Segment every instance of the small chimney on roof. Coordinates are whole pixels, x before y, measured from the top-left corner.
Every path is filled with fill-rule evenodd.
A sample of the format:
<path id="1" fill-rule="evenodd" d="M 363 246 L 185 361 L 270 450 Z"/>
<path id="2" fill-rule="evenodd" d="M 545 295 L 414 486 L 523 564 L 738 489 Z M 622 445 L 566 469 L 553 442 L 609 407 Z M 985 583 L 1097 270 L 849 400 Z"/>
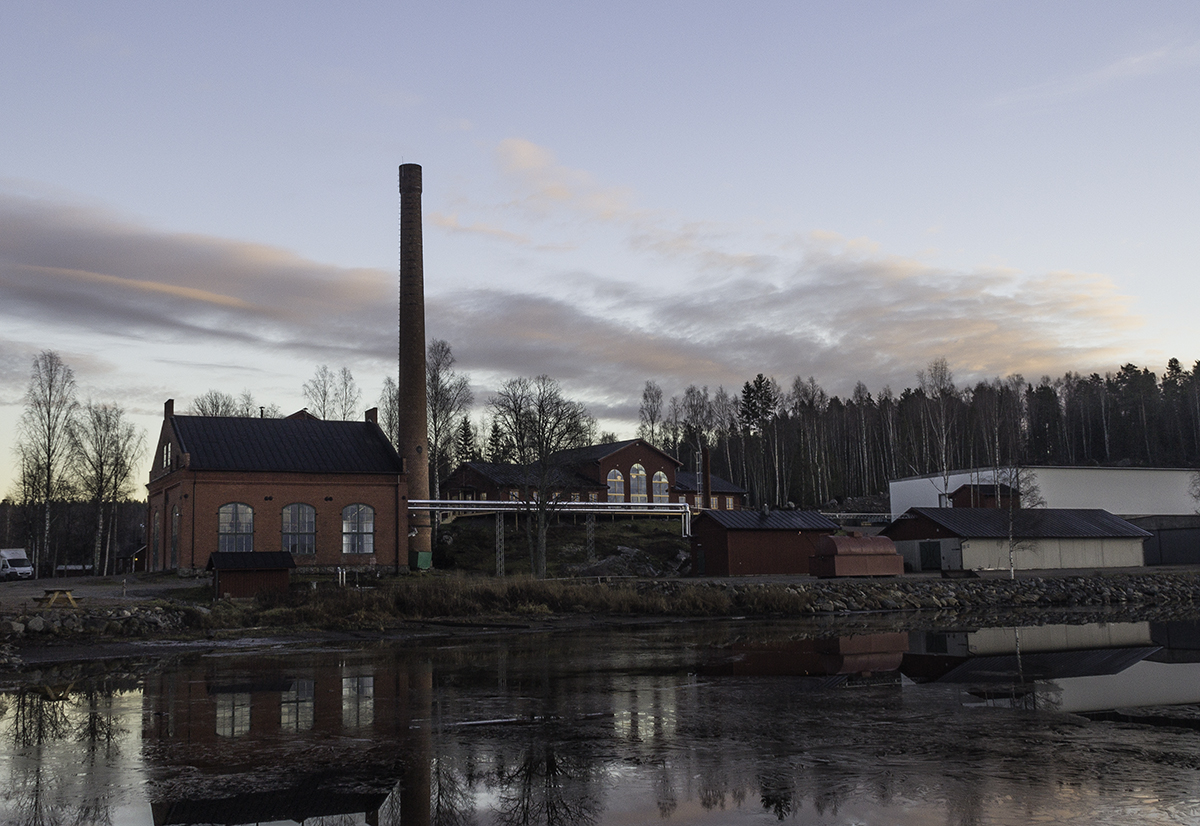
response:
<path id="1" fill-rule="evenodd" d="M 174 417 L 174 399 L 167 399 L 164 405 L 164 418 L 167 419 Z"/>
<path id="2" fill-rule="evenodd" d="M 378 424 L 378 407 L 369 408 L 365 413 L 365 421 L 374 424 Z"/>

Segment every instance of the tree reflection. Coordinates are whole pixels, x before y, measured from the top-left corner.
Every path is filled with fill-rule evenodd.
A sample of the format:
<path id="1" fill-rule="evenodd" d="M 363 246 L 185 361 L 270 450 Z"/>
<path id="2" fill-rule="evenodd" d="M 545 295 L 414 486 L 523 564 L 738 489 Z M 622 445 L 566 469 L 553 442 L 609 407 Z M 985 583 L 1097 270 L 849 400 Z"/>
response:
<path id="1" fill-rule="evenodd" d="M 562 751 L 546 740 L 540 739 L 527 744 L 514 764 L 499 763 L 495 772 L 495 783 L 498 788 L 498 822 L 506 826 L 589 826 L 597 821 L 601 806 L 595 787 L 598 772 L 592 760 L 579 752 Z"/>
<path id="2" fill-rule="evenodd" d="M 121 726 L 113 705 L 114 693 L 110 688 L 100 689 L 91 685 L 75 703 L 84 712 L 75 729 L 76 738 L 85 748 L 85 763 L 89 769 L 85 776 L 85 789 L 79 800 L 73 823 L 83 826 L 88 823 L 109 826 L 112 822 L 112 787 L 97 769 L 97 757 L 102 758 L 103 764 L 110 764 L 119 755 L 119 741 L 129 731 Z"/>
<path id="3" fill-rule="evenodd" d="M 780 821 L 793 815 L 796 808 L 796 791 L 790 767 L 786 762 L 780 762 L 759 773 L 758 780 L 761 804 L 764 810 L 772 812 Z"/>
<path id="4" fill-rule="evenodd" d="M 65 705 L 56 692 L 41 689 L 19 691 L 15 704 L 12 731 L 13 742 L 20 748 L 34 750 L 33 759 L 24 765 L 29 768 L 22 778 L 14 777 L 13 797 L 15 801 L 16 822 L 20 826 L 58 826 L 63 822 L 60 804 L 55 804 L 51 786 L 56 779 L 44 768 L 40 753 L 43 746 L 64 738 L 71 731 Z"/>
<path id="5" fill-rule="evenodd" d="M 474 819 L 474 799 L 469 790 L 466 777 L 454 769 L 449 760 L 439 757 L 434 760 L 432 773 L 431 804 L 432 826 L 468 826 Z"/>
<path id="6" fill-rule="evenodd" d="M 17 696 L 13 725 L 13 739 L 18 747 L 25 748 L 43 745 L 64 738 L 70 731 L 70 725 L 66 712 L 66 704 L 59 698 L 51 699 L 53 693 L 46 689 L 21 690 Z"/>
<path id="7" fill-rule="evenodd" d="M 678 807 L 678 800 L 670 770 L 666 765 L 661 765 L 655 779 L 655 794 L 657 807 L 661 818 L 668 819 Z"/>

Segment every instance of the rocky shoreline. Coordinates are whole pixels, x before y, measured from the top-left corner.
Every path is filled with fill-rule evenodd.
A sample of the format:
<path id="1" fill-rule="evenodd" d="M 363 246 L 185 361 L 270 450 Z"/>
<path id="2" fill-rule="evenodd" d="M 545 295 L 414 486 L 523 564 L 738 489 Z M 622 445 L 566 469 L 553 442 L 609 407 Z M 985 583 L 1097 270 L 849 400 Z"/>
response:
<path id="1" fill-rule="evenodd" d="M 870 579 L 834 579 L 791 585 L 768 583 L 745 583 L 729 580 L 706 582 L 705 586 L 722 590 L 736 603 L 774 589 L 808 598 L 810 608 L 804 613 L 821 614 L 874 611 L 1011 609 L 1025 607 L 1054 607 L 1167 606 L 1200 605 L 1200 573 L 1101 574 L 1093 576 L 998 578 L 926 579 L 904 578 Z M 653 590 L 670 597 L 692 584 L 687 580 L 657 580 L 640 582 L 638 588 Z"/>
<path id="2" fill-rule="evenodd" d="M 848 633 L 881 626 L 898 630 L 1031 624 L 1188 619 L 1200 617 L 1200 572 L 1155 572 L 1057 577 L 933 579 L 838 579 L 797 582 L 672 579 L 624 579 L 574 583 L 570 588 L 600 589 L 635 595 L 642 601 L 622 610 L 537 605 L 514 613 L 503 609 L 424 615 L 405 613 L 382 618 L 368 611 L 340 617 L 335 629 L 393 639 L 421 623 L 448 621 L 469 634 L 487 628 L 512 631 L 611 623 L 638 617 L 653 621 L 753 617 L 808 620 L 828 632 Z M 162 599 L 153 604 L 113 607 L 47 608 L 19 612 L 0 621 L 0 665 L 19 666 L 21 649 L 52 646 L 91 646 L 138 640 L 204 639 L 218 633 L 223 639 L 252 631 L 256 637 L 302 630 L 292 614 L 248 613 L 226 602 L 209 606 Z M 433 581 L 407 587 L 436 587 Z"/>

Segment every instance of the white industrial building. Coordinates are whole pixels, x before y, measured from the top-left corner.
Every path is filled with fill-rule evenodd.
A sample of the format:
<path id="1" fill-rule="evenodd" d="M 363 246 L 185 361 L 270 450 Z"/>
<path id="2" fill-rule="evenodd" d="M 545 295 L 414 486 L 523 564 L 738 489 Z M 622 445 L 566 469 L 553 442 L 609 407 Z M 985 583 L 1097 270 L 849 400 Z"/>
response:
<path id="1" fill-rule="evenodd" d="M 1022 469 L 1022 474 L 1032 474 L 1045 507 L 1055 509 L 1103 509 L 1124 518 L 1160 516 L 1196 516 L 1199 504 L 1188 489 L 1193 471 L 1188 469 L 1114 467 L 1077 467 L 1047 466 Z M 898 479 L 889 483 L 891 514 L 901 514 L 914 507 L 945 507 L 949 496 L 964 485 L 985 485 L 993 483 L 993 471 L 990 467 L 951 471 L 948 478 L 939 473 Z M 1005 480 L 1006 472 L 1001 470 L 1001 483 Z"/>
<path id="2" fill-rule="evenodd" d="M 1143 566 L 1143 544 L 1152 534 L 1106 511 L 1091 509 L 1024 509 L 1013 512 L 1011 525 L 1009 511 L 992 508 L 912 508 L 885 528 L 882 534 L 892 539 L 910 571 L 1053 570 L 1095 568 L 1127 568 Z"/>

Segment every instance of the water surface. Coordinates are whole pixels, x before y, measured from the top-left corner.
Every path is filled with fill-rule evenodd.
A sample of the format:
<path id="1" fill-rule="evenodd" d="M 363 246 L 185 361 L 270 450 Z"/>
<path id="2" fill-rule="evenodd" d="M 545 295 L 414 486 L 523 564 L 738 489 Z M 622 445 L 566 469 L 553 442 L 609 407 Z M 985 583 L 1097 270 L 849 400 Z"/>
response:
<path id="1" fill-rule="evenodd" d="M 819 639 L 789 622 L 726 622 L 636 630 L 487 638 L 445 646 L 378 645 L 348 651 L 285 648 L 191 656 L 157 663 L 128 663 L 96 676 L 63 669 L 0 699 L 0 822 L 19 824 L 178 824 L 213 823 L 400 824 L 691 824 L 791 822 L 809 824 L 1153 824 L 1200 823 L 1200 635 L 1192 624 L 1141 623 L 983 630 L 953 634 L 903 633 Z"/>

